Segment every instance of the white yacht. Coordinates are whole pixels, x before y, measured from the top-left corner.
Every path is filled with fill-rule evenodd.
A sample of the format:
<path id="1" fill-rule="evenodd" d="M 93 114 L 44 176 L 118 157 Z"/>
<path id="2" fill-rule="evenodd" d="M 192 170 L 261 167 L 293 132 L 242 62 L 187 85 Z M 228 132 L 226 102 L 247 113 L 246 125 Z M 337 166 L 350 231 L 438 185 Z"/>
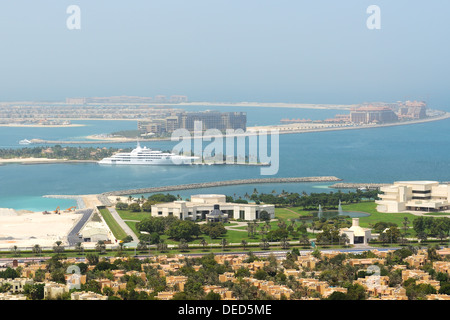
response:
<path id="1" fill-rule="evenodd" d="M 198 159 L 198 157 L 192 157 L 180 155 L 177 155 L 173 153 L 165 153 L 161 151 L 153 150 L 149 148 L 145 147 L 141 147 L 139 143 L 138 143 L 136 148 L 128 153 L 122 153 L 120 152 L 115 154 L 110 157 L 105 158 L 98 162 L 99 164 L 118 165 L 187 165 L 192 164 L 192 160 Z"/>
<path id="2" fill-rule="evenodd" d="M 21 145 L 26 145 L 31 144 L 31 141 L 26 139 L 22 139 L 24 140 L 20 140 L 19 143 Z"/>

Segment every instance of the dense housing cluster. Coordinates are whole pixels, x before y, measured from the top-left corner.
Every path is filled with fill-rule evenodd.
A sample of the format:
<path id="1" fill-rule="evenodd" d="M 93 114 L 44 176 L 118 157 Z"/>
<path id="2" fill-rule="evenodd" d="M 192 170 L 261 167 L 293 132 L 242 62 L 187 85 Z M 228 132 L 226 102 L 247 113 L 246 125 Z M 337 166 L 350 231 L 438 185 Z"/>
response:
<path id="1" fill-rule="evenodd" d="M 193 257 L 178 255 L 157 255 L 143 259 L 121 256 L 107 258 L 88 253 L 84 259 L 65 259 L 60 255 L 35 263 L 15 263 L 4 267 L 0 273 L 0 300 L 27 299 L 105 300 L 109 299 L 138 300 L 267 300 L 278 299 L 301 300 L 362 300 L 366 299 L 397 300 L 450 300 L 450 248 L 438 249 L 431 247 L 424 249 L 405 247 L 398 250 L 381 251 L 375 250 L 355 254 L 326 251 L 300 252 L 295 249 L 282 256 L 269 255 L 258 256 L 250 252 L 246 254 L 209 254 Z"/>

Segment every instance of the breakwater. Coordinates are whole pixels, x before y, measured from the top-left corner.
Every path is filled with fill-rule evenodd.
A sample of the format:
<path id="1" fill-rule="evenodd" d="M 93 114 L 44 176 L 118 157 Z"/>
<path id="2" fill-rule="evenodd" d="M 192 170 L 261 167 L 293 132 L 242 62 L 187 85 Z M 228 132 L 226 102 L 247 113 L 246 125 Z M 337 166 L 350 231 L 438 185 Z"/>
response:
<path id="1" fill-rule="evenodd" d="M 65 199 L 72 199 L 76 200 L 77 204 L 77 209 L 86 209 L 85 203 L 84 202 L 82 196 L 76 195 L 45 195 L 42 197 L 46 198 Z"/>
<path id="2" fill-rule="evenodd" d="M 106 192 L 101 195 L 108 196 L 117 196 L 141 194 L 181 190 L 205 188 L 225 186 L 234 185 L 251 184 L 274 183 L 290 183 L 313 182 L 326 182 L 341 181 L 343 180 L 333 176 L 326 176 L 320 177 L 301 177 L 279 178 L 246 179 L 238 180 L 232 180 L 189 184 L 155 187 L 135 189 Z"/>
<path id="3" fill-rule="evenodd" d="M 364 188 L 370 190 L 378 189 L 378 188 L 389 185 L 390 184 L 376 183 L 337 183 L 330 186 L 329 187 L 329 188 L 340 189 L 355 189 Z"/>

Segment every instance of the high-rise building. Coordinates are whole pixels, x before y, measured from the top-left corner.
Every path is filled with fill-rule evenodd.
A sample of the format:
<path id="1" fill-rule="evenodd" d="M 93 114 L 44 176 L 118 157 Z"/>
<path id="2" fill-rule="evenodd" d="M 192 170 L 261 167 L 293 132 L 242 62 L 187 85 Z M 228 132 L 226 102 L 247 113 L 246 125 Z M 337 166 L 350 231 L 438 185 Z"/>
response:
<path id="1" fill-rule="evenodd" d="M 366 124 L 371 123 L 385 123 L 398 121 L 398 117 L 393 110 L 388 107 L 365 106 L 353 109 L 350 114 L 350 118 L 351 122 L 356 123 L 362 123 Z"/>
<path id="2" fill-rule="evenodd" d="M 228 129 L 238 130 L 239 128 L 246 132 L 246 113 L 242 112 L 226 112 L 222 113 L 217 111 L 205 111 L 203 112 L 178 112 L 161 119 L 156 119 L 149 121 L 140 121 L 138 124 L 138 128 L 142 133 L 169 134 L 178 129 L 185 129 L 191 132 L 201 129 L 203 131 L 210 129 L 216 129 L 224 133 Z M 195 128 L 196 123 L 201 124 L 201 128 Z"/>

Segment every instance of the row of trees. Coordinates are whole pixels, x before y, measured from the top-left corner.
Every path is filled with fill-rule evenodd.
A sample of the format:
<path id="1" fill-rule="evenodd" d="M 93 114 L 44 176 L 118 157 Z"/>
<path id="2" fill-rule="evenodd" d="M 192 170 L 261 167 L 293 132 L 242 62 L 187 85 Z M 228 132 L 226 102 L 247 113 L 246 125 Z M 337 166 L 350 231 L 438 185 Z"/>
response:
<path id="1" fill-rule="evenodd" d="M 127 200 L 127 202 L 121 202 L 119 197 L 118 200 L 119 200 L 116 204 L 116 209 L 123 210 L 128 210 L 132 212 L 151 212 L 151 206 L 157 203 L 172 202 L 181 198 L 170 194 L 165 194 L 159 193 L 150 196 L 146 199 L 143 195 L 140 197 L 135 199 L 130 195 Z"/>
<path id="2" fill-rule="evenodd" d="M 222 222 L 210 222 L 201 225 L 189 220 L 181 220 L 172 216 L 166 217 L 149 217 L 144 219 L 136 224 L 136 229 L 141 233 L 140 240 L 151 244 L 156 244 L 160 242 L 160 236 L 165 235 L 172 239 L 178 241 L 182 239 L 190 241 L 198 237 L 203 234 L 215 239 L 224 236 L 227 231 Z"/>
<path id="3" fill-rule="evenodd" d="M 46 158 L 59 159 L 82 160 L 100 160 L 113 154 L 118 151 L 128 152 L 132 149 L 103 148 L 91 147 L 63 147 L 60 145 L 56 145 L 51 147 L 29 147 L 17 149 L 0 149 L 0 158 L 8 159 L 11 158 Z"/>
<path id="4" fill-rule="evenodd" d="M 441 217 L 437 218 L 433 217 L 425 217 L 421 216 L 413 220 L 413 230 L 418 234 L 419 239 L 426 240 L 427 237 L 436 237 L 442 240 L 450 235 L 450 218 L 446 217 Z"/>
<path id="5" fill-rule="evenodd" d="M 259 193 L 256 189 L 250 196 L 247 192 L 244 196 L 245 199 L 228 196 L 226 200 L 230 202 L 247 203 L 252 200 L 256 203 L 268 203 L 280 206 L 286 206 L 303 207 L 304 210 L 317 210 L 319 203 L 323 208 L 330 209 L 337 209 L 339 202 L 345 204 L 361 202 L 363 200 L 368 200 L 377 199 L 379 191 L 377 190 L 373 190 L 363 191 L 358 189 L 356 192 L 351 192 L 345 193 L 340 191 L 327 193 L 312 193 L 308 195 L 306 192 L 298 193 L 286 192 L 284 191 L 278 195 L 273 189 L 272 193 Z"/>

